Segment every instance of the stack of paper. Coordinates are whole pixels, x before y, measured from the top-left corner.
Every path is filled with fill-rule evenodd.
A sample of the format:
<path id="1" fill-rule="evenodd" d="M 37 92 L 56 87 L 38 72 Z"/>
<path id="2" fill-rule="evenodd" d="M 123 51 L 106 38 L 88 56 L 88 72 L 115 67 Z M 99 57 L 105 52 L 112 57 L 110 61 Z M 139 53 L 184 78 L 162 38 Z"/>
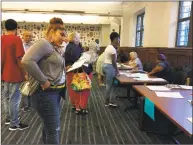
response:
<path id="1" fill-rule="evenodd" d="M 192 118 L 187 118 L 189 122 L 190 121 L 192 124 Z"/>
<path id="2" fill-rule="evenodd" d="M 161 97 L 174 98 L 185 98 L 178 92 L 155 92 L 157 96 L 157 97 Z"/>
<path id="3" fill-rule="evenodd" d="M 138 78 L 135 78 L 135 80 L 142 81 L 166 81 L 164 79 L 160 78 L 151 78 L 142 77 Z"/>
<path id="4" fill-rule="evenodd" d="M 149 86 L 151 85 L 147 86 L 146 87 L 153 91 L 169 91 L 172 90 L 164 86 Z"/>
<path id="5" fill-rule="evenodd" d="M 178 85 L 183 89 L 192 90 L 193 87 L 192 86 L 182 85 Z"/>
<path id="6" fill-rule="evenodd" d="M 132 67 L 127 65 L 121 64 L 121 66 L 125 68 L 132 69 Z"/>

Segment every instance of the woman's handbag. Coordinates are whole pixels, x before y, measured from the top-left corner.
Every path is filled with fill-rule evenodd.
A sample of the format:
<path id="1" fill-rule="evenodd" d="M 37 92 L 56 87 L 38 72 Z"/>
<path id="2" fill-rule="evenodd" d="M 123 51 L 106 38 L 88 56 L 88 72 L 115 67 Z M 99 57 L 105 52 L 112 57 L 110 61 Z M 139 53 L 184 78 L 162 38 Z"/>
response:
<path id="1" fill-rule="evenodd" d="M 76 72 L 73 76 L 71 86 L 73 90 L 78 92 L 83 90 L 90 89 L 91 89 L 92 85 L 91 86 L 91 81 L 88 75 L 83 71 L 84 72 L 80 73 Z"/>
<path id="2" fill-rule="evenodd" d="M 39 82 L 36 80 L 31 76 L 29 76 L 28 80 L 22 83 L 19 89 L 21 94 L 24 96 L 31 96 L 37 91 L 40 86 Z M 48 57 L 42 59 L 45 59 L 45 62 L 44 67 L 42 71 L 44 71 L 44 69 L 45 69 L 47 65 L 47 61 L 49 57 L 53 54 L 54 50 Z"/>
<path id="3" fill-rule="evenodd" d="M 19 89 L 21 94 L 24 96 L 32 96 L 39 87 L 39 82 L 32 77 L 30 76 L 28 80 L 28 81 L 23 82 L 20 87 Z"/>

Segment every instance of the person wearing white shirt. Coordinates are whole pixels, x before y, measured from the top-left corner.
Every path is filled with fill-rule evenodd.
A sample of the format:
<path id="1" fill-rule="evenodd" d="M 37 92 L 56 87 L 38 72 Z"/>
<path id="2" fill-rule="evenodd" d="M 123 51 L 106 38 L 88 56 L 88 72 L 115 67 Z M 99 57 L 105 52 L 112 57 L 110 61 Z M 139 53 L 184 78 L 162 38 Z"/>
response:
<path id="1" fill-rule="evenodd" d="M 114 102 L 113 104 L 111 94 L 113 87 L 113 81 L 115 76 L 118 75 L 119 75 L 119 71 L 117 67 L 117 49 L 119 45 L 120 39 L 119 34 L 117 32 L 113 32 L 110 34 L 111 44 L 107 46 L 104 52 L 105 53 L 105 57 L 103 67 L 103 71 L 105 75 L 106 79 L 106 93 L 105 106 L 110 106 L 117 107 L 117 106 Z"/>
<path id="2" fill-rule="evenodd" d="M 25 30 L 23 33 L 22 37 L 23 41 L 23 45 L 25 53 L 26 53 L 29 48 L 31 47 L 32 43 L 31 44 L 32 36 L 32 32 L 28 30 Z M 29 112 L 31 109 L 31 97 L 29 96 L 23 96 L 22 99 L 22 108 L 21 110 L 25 112 Z"/>

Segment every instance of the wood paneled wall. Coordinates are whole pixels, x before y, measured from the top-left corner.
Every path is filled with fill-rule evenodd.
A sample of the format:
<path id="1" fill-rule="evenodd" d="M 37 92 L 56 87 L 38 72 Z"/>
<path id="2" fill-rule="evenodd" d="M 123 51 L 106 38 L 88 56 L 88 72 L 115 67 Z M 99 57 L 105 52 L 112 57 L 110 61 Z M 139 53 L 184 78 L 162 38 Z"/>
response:
<path id="1" fill-rule="evenodd" d="M 172 66 L 177 67 L 181 67 L 185 65 L 185 64 L 192 65 L 192 48 L 174 48 L 156 47 L 121 47 L 120 49 L 125 52 L 129 54 L 132 50 L 133 51 L 137 52 L 139 58 L 141 59 L 142 63 L 146 63 L 149 62 L 153 64 L 154 65 L 156 64 L 156 60 L 157 54 L 161 53 L 165 55 L 168 61 Z M 101 47 L 101 54 L 104 51 L 105 47 Z"/>

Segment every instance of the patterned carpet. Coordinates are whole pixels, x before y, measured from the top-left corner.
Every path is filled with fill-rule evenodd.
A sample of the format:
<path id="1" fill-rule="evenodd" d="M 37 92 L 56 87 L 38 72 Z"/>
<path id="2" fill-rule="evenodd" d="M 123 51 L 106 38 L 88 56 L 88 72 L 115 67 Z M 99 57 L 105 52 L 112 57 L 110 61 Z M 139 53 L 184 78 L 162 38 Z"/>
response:
<path id="1" fill-rule="evenodd" d="M 123 111 L 125 107 L 129 103 L 125 100 L 118 100 L 117 103 L 122 107 L 116 108 L 108 108 L 104 106 L 104 97 L 105 89 L 100 87 L 96 83 L 96 78 L 94 78 L 92 92 L 90 97 L 88 106 L 89 114 L 85 116 L 75 115 L 75 113 L 71 111 L 71 106 L 67 98 L 67 101 L 62 100 L 61 105 L 61 139 L 60 137 L 61 144 L 159 144 L 164 143 L 164 139 L 160 139 L 154 135 L 148 135 L 138 129 L 138 122 L 139 118 L 138 114 L 138 110 L 133 109 L 126 112 Z M 8 126 L 4 124 L 5 122 L 5 115 L 3 106 L 2 105 L 1 114 L 1 144 L 42 144 L 41 135 L 42 125 L 38 116 L 33 110 L 29 113 L 25 113 L 21 111 L 20 112 L 21 121 L 30 125 L 30 128 L 24 131 L 9 131 Z M 126 93 L 124 89 L 120 89 L 116 88 L 114 91 L 116 95 L 122 95 Z"/>

